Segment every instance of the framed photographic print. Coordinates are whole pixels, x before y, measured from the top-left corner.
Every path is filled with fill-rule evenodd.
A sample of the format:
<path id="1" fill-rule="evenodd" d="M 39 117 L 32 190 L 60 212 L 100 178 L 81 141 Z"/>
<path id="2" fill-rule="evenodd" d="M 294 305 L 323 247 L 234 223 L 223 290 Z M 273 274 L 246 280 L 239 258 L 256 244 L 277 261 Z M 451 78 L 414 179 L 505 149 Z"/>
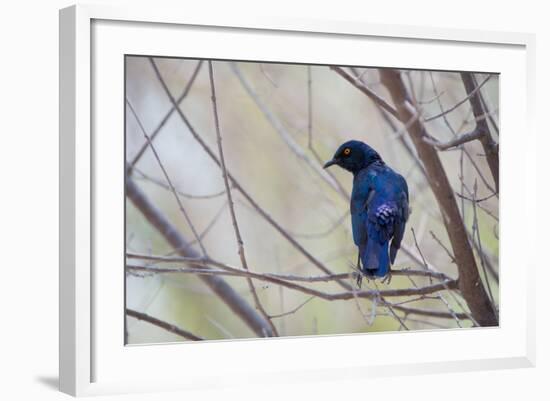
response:
<path id="1" fill-rule="evenodd" d="M 310 380 L 351 375 L 361 376 L 531 366 L 534 353 L 530 243 L 522 233 L 535 214 L 528 200 L 534 185 L 530 180 L 529 113 L 532 108 L 532 37 L 527 35 L 314 21 L 270 20 L 239 21 L 228 18 L 79 5 L 60 11 L 61 143 L 60 381 L 62 391 L 77 395 L 176 389 L 192 389 L 277 380 Z"/>

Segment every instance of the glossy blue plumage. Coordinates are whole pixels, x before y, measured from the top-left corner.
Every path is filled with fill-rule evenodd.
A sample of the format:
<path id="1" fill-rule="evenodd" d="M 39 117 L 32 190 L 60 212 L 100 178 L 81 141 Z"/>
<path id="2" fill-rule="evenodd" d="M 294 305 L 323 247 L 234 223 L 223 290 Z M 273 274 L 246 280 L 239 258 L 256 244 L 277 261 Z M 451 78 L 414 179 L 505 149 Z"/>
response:
<path id="1" fill-rule="evenodd" d="M 358 249 L 362 272 L 369 277 L 383 277 L 388 274 L 401 244 L 409 211 L 409 204 L 408 187 L 404 178 L 385 164 L 377 152 L 367 145 L 358 141 L 349 141 L 340 146 L 332 160 L 327 163 L 325 167 L 335 164 L 353 173 L 354 177 L 350 206 L 354 242 Z"/>

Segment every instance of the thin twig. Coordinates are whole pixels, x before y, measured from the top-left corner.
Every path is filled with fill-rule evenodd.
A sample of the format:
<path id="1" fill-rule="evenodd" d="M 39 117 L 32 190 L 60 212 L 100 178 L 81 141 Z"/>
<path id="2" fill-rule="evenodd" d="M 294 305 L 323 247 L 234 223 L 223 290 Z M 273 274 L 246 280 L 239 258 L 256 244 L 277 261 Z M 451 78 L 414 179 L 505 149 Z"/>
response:
<path id="1" fill-rule="evenodd" d="M 312 117 L 313 112 L 312 97 L 312 74 L 311 67 L 309 64 L 307 67 L 307 91 L 308 97 L 307 95 L 308 103 L 308 148 L 312 149 L 312 123 L 313 115 Z"/>
<path id="2" fill-rule="evenodd" d="M 376 315 L 376 310 L 377 298 L 372 299 L 371 312 L 369 316 L 364 312 L 359 299 L 357 295 L 357 289 L 353 282 L 354 276 L 353 272 L 348 275 L 353 295 L 354 302 L 358 311 L 367 325 L 371 327 L 374 322 Z M 351 269 L 355 269 L 353 265 Z"/>
<path id="3" fill-rule="evenodd" d="M 270 318 L 279 318 L 287 316 L 295 313 L 299 310 L 309 302 L 316 297 L 312 296 L 311 296 L 301 303 L 298 306 L 291 310 L 280 314 L 270 315 Z"/>
<path id="4" fill-rule="evenodd" d="M 187 96 L 199 72 L 202 65 L 202 60 L 199 60 L 184 90 L 181 95 L 177 98 L 176 103 L 179 105 Z M 135 166 L 138 162 L 149 145 L 149 141 L 146 141 L 129 164 L 128 169 L 128 174 L 130 174 Z M 175 110 L 173 106 L 166 114 L 161 121 L 155 130 L 151 134 L 151 141 L 153 141 L 158 134 L 165 125 L 168 120 Z"/>
<path id="5" fill-rule="evenodd" d="M 153 255 L 127 252 L 126 257 L 130 259 L 137 259 L 153 261 L 161 263 L 194 263 L 215 266 L 224 268 L 229 266 L 209 258 L 192 258 L 176 256 L 171 256 Z M 269 277 L 277 277 L 282 279 L 291 281 L 314 282 L 328 282 L 345 279 L 349 278 L 349 273 L 330 274 L 322 276 L 306 276 L 288 275 L 269 273 Z M 446 281 L 450 281 L 454 280 L 446 274 L 431 270 L 418 270 L 407 268 L 401 269 L 392 269 L 392 276 L 408 276 L 429 277 L 440 280 Z"/>
<path id="6" fill-rule="evenodd" d="M 312 72 L 311 67 L 309 64 L 307 67 L 307 108 L 308 112 L 307 119 L 308 120 L 307 127 L 307 134 L 308 138 L 307 143 L 307 147 L 311 153 L 314 157 L 319 167 L 322 167 L 326 161 L 323 161 L 320 155 L 315 148 L 313 144 L 313 95 L 312 91 L 313 89 Z M 338 188 L 339 192 L 346 200 L 349 199 L 350 195 L 349 193 L 340 182 L 332 172 L 332 171 L 323 169 L 325 172 L 336 185 Z"/>
<path id="7" fill-rule="evenodd" d="M 477 94 L 480 89 L 492 78 L 492 75 L 488 75 L 481 83 L 474 88 L 472 92 L 471 92 L 463 99 L 454 105 L 450 108 L 439 113 L 433 116 L 425 118 L 424 121 L 427 122 L 434 120 L 450 113 L 472 98 L 473 96 Z"/>
<path id="8" fill-rule="evenodd" d="M 477 203 L 485 201 L 494 197 L 498 194 L 494 193 L 482 198 L 472 198 L 465 196 L 464 195 L 460 193 L 456 193 L 458 197 L 459 197 L 465 200 L 475 203 Z"/>
<path id="9" fill-rule="evenodd" d="M 213 69 L 212 65 L 212 61 L 208 60 L 208 66 L 211 92 L 211 96 L 217 140 L 219 155 L 224 183 L 231 217 L 236 239 L 238 248 L 238 252 L 243 269 L 248 271 L 249 269 L 245 254 L 244 245 L 237 220 L 227 172 L 223 150 L 217 103 Z M 247 278 L 247 281 L 255 302 L 256 307 L 267 320 L 271 326 L 272 332 L 270 333 L 266 333 L 266 336 L 278 336 L 277 330 L 260 301 L 254 285 L 251 278 Z"/>
<path id="10" fill-rule="evenodd" d="M 318 238 L 322 238 L 327 236 L 334 232 L 334 230 L 342 224 L 348 216 L 350 212 L 348 210 L 332 224 L 328 228 L 324 230 L 319 232 L 309 233 L 298 233 L 288 230 L 287 231 L 296 237 L 309 238 L 309 239 Z"/>
<path id="11" fill-rule="evenodd" d="M 366 86 L 363 83 L 360 79 L 352 76 L 345 71 L 341 67 L 335 66 L 329 67 L 337 73 L 370 98 L 377 104 L 385 110 L 395 118 L 399 119 L 399 116 L 397 110 L 385 100 Z"/>
<path id="12" fill-rule="evenodd" d="M 464 146 L 460 146 L 461 154 L 461 172 L 463 171 L 463 156 L 466 155 L 480 177 L 483 181 L 486 186 L 491 192 L 495 192 L 495 191 L 484 176 L 481 170 L 474 159 L 466 149 Z M 455 140 L 460 137 L 456 131 L 462 131 L 468 123 L 467 119 L 464 120 L 462 125 L 460 126 L 458 130 L 454 129 L 448 118 L 448 114 L 444 112 L 444 107 L 442 102 L 438 97 L 437 102 L 440 110 L 442 110 L 440 114 L 443 118 L 444 123 L 449 130 L 452 134 Z M 437 89 L 435 81 L 432 72 L 430 72 L 430 78 L 432 85 L 433 92 L 437 94 Z M 476 124 L 476 128 L 471 132 L 481 134 L 482 132 Z M 424 135 L 423 139 L 425 142 L 428 137 Z M 432 138 L 431 139 L 437 143 L 440 143 Z M 467 135 L 464 139 L 468 139 Z M 460 174 L 463 178 L 463 173 Z M 481 135 L 480 137 L 475 139 L 480 139 Z M 451 140 L 451 146 L 453 141 Z M 460 204 L 463 205 L 463 202 Z M 462 210 L 463 213 L 463 207 Z"/>
<path id="13" fill-rule="evenodd" d="M 478 140 L 484 134 L 475 129 L 468 133 L 463 134 L 447 142 L 441 142 L 431 138 L 425 137 L 423 139 L 424 141 L 440 150 L 447 150 L 451 148 L 459 146 L 471 141 Z"/>
<path id="14" fill-rule="evenodd" d="M 225 189 L 209 194 L 201 195 L 191 194 L 183 191 L 177 188 L 174 189 L 179 195 L 188 199 L 200 199 L 200 200 L 217 198 L 225 194 Z M 160 187 L 169 191 L 171 190 L 170 186 L 159 180 L 145 173 L 136 167 L 132 170 L 140 175 L 140 177 L 135 177 L 135 179 L 142 179 L 152 183 Z"/>
<path id="15" fill-rule="evenodd" d="M 292 282 L 285 277 L 284 279 L 279 275 L 271 273 L 256 273 L 252 271 L 238 268 L 219 262 L 203 258 L 183 258 L 186 264 L 204 267 L 204 269 L 172 268 L 161 268 L 127 264 L 126 267 L 129 270 L 143 271 L 158 274 L 189 273 L 204 275 L 230 275 L 248 277 L 284 286 L 288 288 L 321 298 L 328 301 L 344 300 L 348 300 L 352 299 L 356 296 L 362 298 L 372 299 L 376 297 L 393 297 L 414 296 L 433 293 L 445 289 L 449 290 L 457 288 L 458 280 L 447 280 L 440 283 L 417 288 L 392 289 L 376 291 L 368 290 L 359 291 L 355 294 L 351 291 L 336 293 L 329 293 L 321 291 Z M 208 265 L 221 268 L 221 270 L 207 269 Z M 312 281 L 307 279 L 301 281 Z"/>
<path id="16" fill-rule="evenodd" d="M 471 316 L 467 313 L 453 312 L 453 315 L 449 312 L 418 308 L 409 307 L 395 304 L 391 304 L 394 309 L 399 310 L 407 314 L 407 315 L 412 314 L 422 315 L 427 316 L 445 319 L 453 319 L 457 318 L 463 320 L 470 320 Z"/>
<path id="17" fill-rule="evenodd" d="M 408 331 L 410 330 L 401 317 L 396 313 L 394 309 L 389 302 L 387 302 L 383 295 L 381 295 L 377 284 L 374 280 L 374 284 L 378 293 L 380 294 L 380 299 L 379 297 L 380 302 L 384 305 L 393 317 L 397 320 L 400 325 L 400 328 L 402 328 Z M 379 300 L 377 299 L 375 298 L 375 300 Z"/>
<path id="18" fill-rule="evenodd" d="M 196 258 L 200 257 L 200 253 L 193 248 L 186 248 L 187 240 L 161 210 L 156 207 L 146 195 L 136 185 L 130 176 L 126 176 L 126 196 L 140 212 L 143 216 L 174 249 L 182 249 L 177 253 L 182 257 L 187 257 Z M 244 321 L 251 330 L 259 336 L 263 336 L 263 333 L 270 328 L 266 320 L 238 293 L 224 280 L 221 277 L 209 275 L 201 275 L 200 278 L 238 317 Z"/>
<path id="19" fill-rule="evenodd" d="M 257 203 L 252 197 L 239 183 L 228 169 L 227 174 L 234 187 L 264 219 L 284 237 L 288 242 L 311 262 L 315 266 L 326 274 L 333 274 L 329 269 L 309 252 L 300 244 Z M 157 77 L 171 103 L 176 107 L 176 111 L 192 135 L 213 161 L 220 167 L 220 161 L 216 155 L 198 134 L 174 99 L 159 71 L 153 58 L 149 58 L 150 62 L 154 69 Z M 348 283 L 340 280 L 339 283 L 344 288 L 349 289 Z"/>
<path id="20" fill-rule="evenodd" d="M 419 169 L 425 178 L 427 179 L 426 173 L 423 165 L 412 147 L 407 141 L 405 135 L 398 135 L 397 133 L 401 132 L 392 119 L 389 112 L 378 103 L 374 102 L 378 111 L 386 123 L 389 125 L 393 132 L 393 136 L 396 137 L 406 151 Z M 365 87 L 367 86 L 363 79 L 363 74 L 358 74 L 355 68 L 351 68 L 352 72 L 356 75 L 356 80 L 360 81 Z M 397 118 L 394 115 L 393 118 Z"/>
<path id="21" fill-rule="evenodd" d="M 267 72 L 264 67 L 263 63 L 259 63 L 260 72 L 261 72 L 270 83 L 273 87 L 278 88 L 278 86 L 276 82 L 273 79 Z"/>
<path id="22" fill-rule="evenodd" d="M 205 339 L 198 336 L 188 331 L 177 326 L 161 320 L 144 313 L 139 312 L 128 308 L 126 308 L 126 315 L 149 323 L 172 333 L 193 341 L 200 341 Z"/>
<path id="23" fill-rule="evenodd" d="M 230 64 L 231 69 L 247 93 L 252 99 L 264 116 L 288 147 L 298 158 L 306 163 L 309 168 L 334 190 L 345 197 L 347 193 L 342 193 L 342 188 L 340 188 L 331 176 L 317 163 L 312 160 L 294 139 L 277 117 L 260 98 L 250 83 L 246 78 L 235 62 Z"/>
<path id="24" fill-rule="evenodd" d="M 482 269 L 483 274 L 487 289 L 495 314 L 498 318 L 498 313 L 489 280 L 487 272 L 487 267 L 483 252 L 479 254 L 480 258 Z M 479 246 L 481 249 L 481 242 L 480 233 L 477 215 L 477 202 L 472 202 L 473 212 L 473 216 L 472 231 L 476 238 Z M 474 183 L 474 190 L 473 199 L 477 199 L 477 179 Z"/>
<path id="25" fill-rule="evenodd" d="M 226 200 L 215 214 L 207 225 L 199 235 L 199 239 L 202 241 L 219 220 L 225 209 L 227 205 L 227 201 Z M 193 240 L 187 244 L 183 249 L 174 249 L 169 252 L 164 255 L 169 256 L 179 253 L 180 251 L 184 251 L 197 243 L 197 240 Z"/>
<path id="26" fill-rule="evenodd" d="M 128 98 L 126 98 L 126 102 L 135 118 L 143 134 L 150 146 L 155 158 L 157 161 L 166 179 L 175 198 L 179 208 L 183 215 L 194 236 L 197 241 L 202 252 L 205 257 L 207 253 L 205 248 L 201 241 L 197 231 L 194 226 L 180 199 L 164 166 L 155 148 L 152 143 L 149 135 L 148 135 L 139 118 Z"/>
<path id="27" fill-rule="evenodd" d="M 432 237 L 445 251 L 451 260 L 452 263 L 456 263 L 456 260 L 453 254 L 452 253 L 442 242 L 436 235 L 433 231 L 430 230 L 430 233 Z"/>
<path id="28" fill-rule="evenodd" d="M 476 129 L 484 134 L 479 139 L 483 147 L 485 154 L 487 163 L 491 172 L 495 185 L 496 191 L 493 192 L 499 192 L 499 145 L 492 138 L 487 121 L 488 116 L 483 106 L 483 98 L 481 93 L 476 89 L 482 86 L 488 79 L 487 77 L 481 84 L 476 86 L 475 74 L 467 72 L 462 72 L 461 75 L 464 87 L 467 93 L 472 94 L 469 98 L 473 113 L 476 119 Z"/>
<path id="29" fill-rule="evenodd" d="M 437 295 L 443 304 L 444 303 L 447 308 L 455 320 L 458 326 L 461 327 L 460 319 L 457 317 L 456 313 L 451 307 L 449 304 L 439 292 L 438 291 Z M 425 259 L 421 251 L 419 244 L 418 244 L 414 230 L 411 227 L 411 229 L 416 247 L 421 256 L 426 268 L 427 268 L 427 264 Z M 454 256 L 452 257 L 456 264 L 456 259 L 454 259 Z"/>

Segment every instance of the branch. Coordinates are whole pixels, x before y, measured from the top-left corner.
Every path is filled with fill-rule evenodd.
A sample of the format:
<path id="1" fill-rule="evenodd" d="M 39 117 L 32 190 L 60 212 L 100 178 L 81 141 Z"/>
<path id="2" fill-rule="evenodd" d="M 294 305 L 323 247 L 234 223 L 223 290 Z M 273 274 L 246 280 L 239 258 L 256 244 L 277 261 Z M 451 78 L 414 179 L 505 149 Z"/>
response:
<path id="1" fill-rule="evenodd" d="M 229 170 L 227 174 L 234 187 L 264 219 L 284 237 L 289 243 L 309 260 L 315 266 L 326 274 L 332 274 L 332 272 L 320 261 L 309 252 L 300 244 L 265 211 L 239 183 Z M 177 104 L 174 98 L 171 94 L 155 63 L 153 58 L 149 58 L 157 77 L 163 88 L 167 96 L 176 109 L 176 111 L 188 129 L 191 134 L 214 162 L 221 168 L 221 164 L 218 158 L 210 148 L 198 134 L 185 115 Z M 344 288 L 349 289 L 349 284 L 340 280 L 339 283 Z"/>
<path id="2" fill-rule="evenodd" d="M 180 249 L 179 254 L 183 257 L 199 257 L 199 253 L 192 248 L 188 247 L 186 239 L 181 235 L 177 229 L 168 219 L 146 196 L 135 184 L 129 176 L 126 176 L 126 195 L 134 205 L 150 223 L 173 248 Z M 260 315 L 225 281 L 222 278 L 214 276 L 199 276 L 212 290 L 217 295 L 225 302 L 227 306 L 249 326 L 258 336 L 262 336 L 271 329 L 268 322 Z"/>
<path id="3" fill-rule="evenodd" d="M 450 113 L 455 110 L 470 99 L 479 92 L 479 91 L 492 77 L 492 75 L 489 75 L 478 85 L 474 87 L 466 97 L 460 101 L 450 108 L 445 110 L 438 114 L 424 119 L 425 122 L 428 122 L 434 120 L 443 116 Z"/>
<path id="4" fill-rule="evenodd" d="M 126 315 L 149 323 L 156 326 L 175 334 L 190 340 L 197 341 L 205 340 L 204 339 L 190 332 L 172 324 L 166 322 L 158 319 L 149 315 L 130 309 L 126 308 Z"/>
<path id="5" fill-rule="evenodd" d="M 456 312 L 452 313 L 448 312 L 425 309 L 409 307 L 399 305 L 389 303 L 394 309 L 399 310 L 403 312 L 408 315 L 409 314 L 414 314 L 427 316 L 441 318 L 449 319 L 453 319 L 457 318 L 462 320 L 466 320 L 471 318 L 466 313 L 462 313 Z"/>
<path id="6" fill-rule="evenodd" d="M 218 146 L 219 156 L 221 164 L 222 174 L 233 226 L 237 243 L 239 256 L 244 270 L 249 270 L 248 264 L 245 255 L 244 244 L 240 232 L 234 208 L 233 200 L 230 188 L 223 150 L 221 133 L 217 105 L 212 63 L 209 59 L 208 64 L 209 76 L 211 91 L 211 97 L 213 108 L 215 126 Z M 269 323 L 271 327 L 271 331 L 265 335 L 267 336 L 278 336 L 277 330 L 261 303 L 258 296 L 257 292 L 251 279 L 247 276 L 247 281 L 255 302 L 256 307 Z"/>
<path id="7" fill-rule="evenodd" d="M 182 203 L 162 162 L 156 150 L 151 141 L 150 137 L 145 130 L 138 116 L 131 103 L 126 98 L 126 102 L 135 118 L 145 138 L 152 150 L 155 158 L 161 169 L 169 185 L 170 189 L 173 194 L 175 198 L 179 208 L 199 245 L 204 256 L 207 254 L 205 247 L 200 239 L 199 235 L 192 222 Z"/>
<path id="8" fill-rule="evenodd" d="M 331 66 L 330 68 L 340 75 L 358 89 L 365 94 L 378 105 L 383 109 L 393 116 L 399 120 L 400 118 L 397 110 L 382 98 L 366 86 L 362 82 L 359 77 L 357 79 L 349 74 L 340 67 L 336 66 Z"/>
<path id="9" fill-rule="evenodd" d="M 126 257 L 132 259 L 137 259 L 153 261 L 161 263 L 183 263 L 194 264 L 203 266 L 208 265 L 224 269 L 237 270 L 235 268 L 207 257 L 188 257 L 166 256 L 131 253 L 127 252 Z M 344 273 L 332 274 L 321 276 L 309 276 L 287 275 L 272 273 L 258 274 L 263 277 L 274 277 L 290 281 L 315 282 L 329 282 L 349 278 L 349 273 Z M 415 276 L 432 278 L 440 280 L 452 281 L 453 279 L 446 274 L 431 270 L 417 270 L 406 268 L 400 269 L 392 270 L 392 275 L 397 276 Z M 178 271 L 168 269 L 162 272 L 176 272 Z M 155 268 L 151 271 L 161 272 L 159 268 Z M 194 270 L 192 273 L 196 273 Z"/>
<path id="10" fill-rule="evenodd" d="M 176 101 L 178 105 L 186 98 L 200 70 L 202 63 L 201 59 L 197 64 L 197 65 L 183 92 Z M 142 146 L 133 159 L 129 164 L 128 169 L 128 174 L 130 174 L 137 163 L 138 162 L 149 145 L 149 141 L 146 141 Z M 158 134 L 165 125 L 168 120 L 175 110 L 173 106 L 166 114 L 161 121 L 155 130 L 151 133 L 151 141 L 153 141 Z"/>
<path id="11" fill-rule="evenodd" d="M 495 314 L 498 315 L 495 302 L 490 285 L 489 279 L 487 273 L 487 267 L 485 261 L 485 255 L 482 253 L 479 254 L 482 268 L 483 275 L 485 280 L 487 292 L 488 292 Z M 472 230 L 472 234 L 474 237 L 474 242 L 477 237 L 477 242 L 480 249 L 481 249 L 481 239 L 480 235 L 477 215 L 477 211 L 476 202 L 472 201 L 473 215 Z M 474 186 L 474 194 L 473 199 L 477 198 L 477 181 L 475 181 Z"/>
<path id="12" fill-rule="evenodd" d="M 199 240 L 203 240 L 210 231 L 219 220 L 224 210 L 227 205 L 227 202 L 224 203 L 215 214 L 210 221 L 202 231 L 199 235 Z M 166 254 L 166 256 L 174 255 L 179 253 L 182 249 L 174 249 Z M 194 245 L 199 242 L 195 239 L 186 245 L 186 248 Z"/>
<path id="13" fill-rule="evenodd" d="M 316 174 L 334 190 L 345 198 L 347 194 L 344 188 L 339 185 L 332 176 L 329 175 L 327 170 L 324 170 L 320 164 L 312 160 L 294 139 L 290 133 L 285 128 L 281 122 L 260 98 L 251 85 L 246 79 L 235 62 L 230 64 L 231 69 L 241 84 L 244 89 L 254 102 L 267 120 L 283 140 L 288 147 L 299 159 L 304 161 L 310 168 Z"/>
<path id="14" fill-rule="evenodd" d="M 307 134 L 308 138 L 307 143 L 307 147 L 314 157 L 319 167 L 323 166 L 325 162 L 324 162 L 319 154 L 313 145 L 313 105 L 312 82 L 312 74 L 311 67 L 309 64 L 307 67 L 307 118 L 308 122 L 307 127 Z M 325 172 L 336 185 L 338 188 L 340 194 L 345 198 L 343 199 L 349 200 L 350 194 L 331 171 L 326 169 L 323 169 Z"/>
<path id="15" fill-rule="evenodd" d="M 447 150 L 453 147 L 455 147 L 474 140 L 480 139 L 483 133 L 476 129 L 471 132 L 463 134 L 447 142 L 440 142 L 434 139 L 428 137 L 424 137 L 423 140 L 430 145 L 435 147 L 440 150 Z"/>
<path id="16" fill-rule="evenodd" d="M 482 133 L 480 140 L 484 149 L 485 155 L 494 180 L 496 192 L 499 193 L 499 161 L 498 144 L 492 139 L 489 127 L 486 120 L 487 116 L 483 107 L 483 98 L 480 91 L 475 89 L 481 86 L 481 84 L 476 87 L 476 84 L 474 73 L 462 72 L 461 75 L 466 92 L 473 95 L 468 97 L 476 120 L 476 129 Z"/>
<path id="17" fill-rule="evenodd" d="M 134 179 L 145 180 L 154 184 L 161 188 L 171 191 L 171 189 L 169 185 L 145 173 L 136 167 L 133 167 L 132 171 L 139 174 L 139 177 L 134 176 Z M 225 189 L 220 191 L 208 194 L 200 195 L 192 194 L 182 191 L 178 188 L 174 187 L 176 193 L 179 195 L 188 199 L 211 199 L 219 197 L 225 194 Z"/>
<path id="18" fill-rule="evenodd" d="M 287 316 L 295 313 L 304 306 L 315 297 L 311 296 L 301 303 L 298 306 L 291 310 L 286 312 L 269 316 L 272 318 L 279 318 Z"/>
<path id="19" fill-rule="evenodd" d="M 427 135 L 426 128 L 420 120 L 416 120 L 407 130 L 426 169 L 430 185 L 438 203 L 456 260 L 459 273 L 459 287 L 476 321 L 482 326 L 498 326 L 498 321 L 486 292 L 483 288 L 472 249 L 469 242 L 465 227 L 460 214 L 453 191 L 438 154 L 424 139 Z M 403 82 L 399 71 L 391 69 L 380 69 L 381 80 L 388 90 L 397 108 L 400 121 L 404 124 L 410 120 L 416 112 L 411 103 L 408 92 Z"/>
<path id="20" fill-rule="evenodd" d="M 251 276 L 250 272 L 223 264 L 209 259 L 155 256 L 140 254 L 127 253 L 126 257 L 147 260 L 152 260 L 160 262 L 184 262 L 191 265 L 202 266 L 209 265 L 223 268 L 217 269 L 200 267 L 196 268 L 165 268 L 127 264 L 126 268 L 130 270 L 146 272 L 152 274 L 186 274 L 240 276 Z M 255 274 L 254 277 L 260 280 L 271 282 L 273 278 L 285 281 L 297 281 L 314 283 L 317 282 L 329 282 L 338 278 L 340 279 L 349 278 L 349 273 L 326 276 L 300 276 L 269 273 L 270 274 Z M 430 277 L 452 283 L 457 282 L 442 273 L 438 273 L 421 270 L 400 269 L 391 271 L 394 276 L 413 276 Z M 395 309 L 400 310 L 408 314 L 414 314 L 445 318 L 454 318 L 453 314 L 445 312 L 426 310 L 409 307 L 404 307 L 396 303 L 387 302 L 387 304 Z M 459 319 L 470 319 L 469 314 L 463 313 L 455 313 Z M 272 319 L 281 315 L 272 315 Z M 288 287 L 287 285 L 281 284 L 282 287 Z M 383 291 L 378 294 L 386 295 Z M 296 310 L 284 314 L 294 313 Z M 324 294 L 326 298 L 329 294 Z M 298 309 L 304 305 L 299 305 Z"/>
<path id="21" fill-rule="evenodd" d="M 456 289 L 458 284 L 457 280 L 447 280 L 440 283 L 416 288 L 377 290 L 350 291 L 338 293 L 329 293 L 321 291 L 292 282 L 288 280 L 288 276 L 283 276 L 271 273 L 267 274 L 259 273 L 230 266 L 226 264 L 203 258 L 184 258 L 185 263 L 191 265 L 204 268 L 202 269 L 170 268 L 160 268 L 148 266 L 131 265 L 127 265 L 128 270 L 142 271 L 155 274 L 191 273 L 208 276 L 226 275 L 243 276 L 265 281 L 321 298 L 328 301 L 343 300 L 349 300 L 355 297 L 371 299 L 385 297 L 395 297 L 412 296 L 430 294 L 437 291 Z M 209 265 L 216 266 L 223 270 L 214 270 L 206 268 Z M 295 276 L 296 281 L 313 281 L 309 279 L 300 280 Z M 351 274 L 347 274 L 348 280 Z"/>
<path id="22" fill-rule="evenodd" d="M 426 173 L 424 167 L 412 147 L 407 141 L 405 135 L 395 135 L 398 140 L 414 162 L 421 172 L 427 180 Z M 387 110 L 380 106 L 380 104 L 375 102 L 378 111 L 384 120 L 390 127 L 394 133 L 398 133 L 400 131 L 394 122 L 394 121 Z M 363 80 L 363 75 L 358 73 L 358 72 L 355 68 L 351 68 L 352 72 L 356 75 L 355 79 L 359 81 L 366 87 L 366 83 Z M 396 118 L 395 116 L 392 117 Z"/>
<path id="23" fill-rule="evenodd" d="M 487 181 L 485 178 L 483 173 L 478 166 L 475 160 L 465 148 L 466 147 L 461 147 L 461 159 L 460 165 L 461 167 L 460 172 L 461 170 L 460 176 L 463 177 L 463 156 L 466 155 L 470 162 L 477 172 L 479 176 L 487 187 L 491 192 L 496 192 Z M 443 118 L 445 124 L 449 130 L 453 135 L 456 139 L 458 137 L 457 133 L 451 124 L 448 118 L 447 114 L 444 113 L 443 105 L 440 99 L 438 97 L 437 102 L 441 111 L 441 115 Z M 430 78 L 432 85 L 434 93 L 437 93 L 436 83 L 431 72 L 430 73 Z M 466 119 L 465 119 L 459 129 L 459 131 L 463 129 L 463 127 L 469 123 Z M 461 203 L 463 212 L 464 201 L 462 201 Z M 479 132 L 476 126 L 475 131 Z"/>

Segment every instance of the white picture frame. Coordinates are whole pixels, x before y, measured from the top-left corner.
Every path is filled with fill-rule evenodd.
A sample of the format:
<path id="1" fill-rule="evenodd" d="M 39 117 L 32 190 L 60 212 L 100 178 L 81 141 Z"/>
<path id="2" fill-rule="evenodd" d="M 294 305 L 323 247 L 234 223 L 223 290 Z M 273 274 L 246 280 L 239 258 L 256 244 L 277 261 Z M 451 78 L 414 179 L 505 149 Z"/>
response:
<path id="1" fill-rule="evenodd" d="M 534 254 L 528 241 L 516 238 L 512 232 L 514 226 L 535 224 L 536 210 L 526 201 L 537 183 L 525 173 L 534 167 L 534 150 L 526 145 L 535 141 L 518 141 L 510 132 L 522 132 L 522 139 L 534 138 L 530 114 L 534 108 L 534 36 L 528 34 L 369 24 L 365 22 L 298 20 L 290 18 L 237 19 L 233 17 L 194 14 L 188 10 L 169 10 L 146 7 L 113 8 L 108 6 L 78 5 L 60 11 L 60 390 L 73 395 L 86 395 L 216 387 L 266 381 L 321 380 L 356 377 L 534 366 L 534 282 L 528 278 L 534 271 Z M 378 343 L 392 342 L 395 352 L 379 352 L 364 345 L 369 335 L 256 340 L 133 347 L 124 347 L 122 332 L 123 295 L 120 291 L 122 272 L 114 279 L 103 269 L 107 262 L 113 270 L 117 265 L 117 247 L 123 243 L 121 236 L 103 231 L 107 222 L 122 230 L 116 223 L 123 219 L 123 194 L 120 114 L 111 114 L 123 110 L 121 55 L 128 53 L 179 56 L 294 61 L 345 62 L 363 65 L 365 58 L 351 56 L 348 45 L 381 46 L 381 42 L 401 51 L 378 52 L 374 65 L 416 68 L 492 71 L 501 73 L 502 156 L 501 241 L 501 324 L 499 328 L 441 332 L 376 334 Z M 305 55 L 300 43 L 322 42 L 328 46 L 332 38 L 339 38 L 340 47 L 322 57 L 314 45 Z M 193 34 L 202 41 L 201 48 L 184 48 L 168 37 Z M 420 353 L 424 345 L 450 342 L 457 344 L 454 348 Z M 174 374 L 174 361 L 183 356 L 193 363 Z M 254 48 L 254 34 L 275 45 Z M 97 129 L 108 129 L 112 134 L 109 139 L 93 136 Z M 415 57 L 406 50 L 413 47 L 428 53 L 424 58 Z M 113 246 L 104 252 L 101 243 L 111 234 Z M 228 39 L 245 41 L 251 46 L 231 46 Z M 523 183 L 522 191 L 513 190 L 510 181 Z M 290 353 L 295 357 L 290 367 L 283 357 Z M 259 368 L 257 362 L 259 356 L 270 363 Z M 521 265 L 521 270 L 512 272 L 511 265 Z M 437 49 L 437 55 L 430 56 L 430 46 Z M 223 48 L 215 43 L 223 36 Z M 515 106 L 513 116 L 505 113 Z M 514 166 L 509 152 L 514 149 Z M 121 270 L 123 252 L 119 249 Z M 451 54 L 461 61 L 453 63 Z M 472 53 L 473 57 L 458 57 Z"/>

